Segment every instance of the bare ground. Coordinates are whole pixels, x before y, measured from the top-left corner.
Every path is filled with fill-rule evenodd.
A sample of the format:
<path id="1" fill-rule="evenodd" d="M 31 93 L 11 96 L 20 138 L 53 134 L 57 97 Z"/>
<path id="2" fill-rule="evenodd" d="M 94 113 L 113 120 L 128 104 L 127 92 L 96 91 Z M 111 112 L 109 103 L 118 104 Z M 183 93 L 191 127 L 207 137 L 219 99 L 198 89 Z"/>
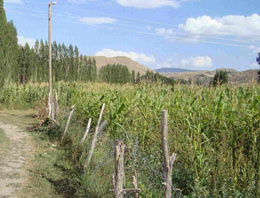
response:
<path id="1" fill-rule="evenodd" d="M 26 181 L 26 173 L 25 168 L 27 165 L 29 154 L 32 151 L 31 144 L 29 144 L 30 138 L 28 134 L 16 126 L 0 122 L 0 127 L 4 130 L 6 137 L 10 140 L 9 144 L 10 148 L 6 154 L 0 160 L 0 198 L 17 197 L 16 194 L 22 187 Z"/>

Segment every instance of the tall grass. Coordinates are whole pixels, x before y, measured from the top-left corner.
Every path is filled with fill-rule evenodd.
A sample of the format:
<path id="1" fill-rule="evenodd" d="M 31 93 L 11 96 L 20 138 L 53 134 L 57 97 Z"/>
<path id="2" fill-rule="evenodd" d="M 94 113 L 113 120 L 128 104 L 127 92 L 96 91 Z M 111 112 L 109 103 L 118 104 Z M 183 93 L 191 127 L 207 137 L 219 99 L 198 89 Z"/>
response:
<path id="1" fill-rule="evenodd" d="M 168 109 L 169 115 L 169 134 L 170 150 L 177 153 L 177 160 L 174 166 L 173 175 L 173 183 L 176 194 L 180 189 L 183 196 L 190 197 L 260 197 L 259 171 L 260 165 L 260 86 L 253 86 L 205 88 L 194 86 L 177 86 L 173 87 L 156 84 L 130 85 L 86 84 L 69 84 L 61 83 L 54 86 L 59 96 L 60 105 L 67 109 L 71 104 L 76 104 L 76 113 L 70 129 L 66 144 L 61 148 L 67 151 L 66 157 L 61 157 L 61 164 L 67 164 L 71 187 L 75 190 L 75 195 L 88 195 L 88 197 L 110 197 L 109 191 L 112 187 L 111 177 L 113 172 L 113 140 L 122 139 L 127 144 L 126 159 L 126 185 L 130 187 L 130 176 L 136 169 L 139 174 L 139 185 L 142 189 L 141 197 L 162 197 L 163 192 L 162 183 L 162 162 L 160 144 L 160 117 L 162 109 Z M 73 161 L 75 158 L 74 154 L 77 150 L 78 143 L 83 134 L 85 125 L 90 117 L 94 119 L 93 127 L 97 120 L 102 103 L 106 103 L 104 118 L 109 121 L 109 126 L 99 140 L 91 166 L 84 176 L 80 171 L 80 167 L 74 167 Z M 41 102 L 47 97 L 47 88 L 30 85 L 25 87 L 7 87 L 1 91 L 0 101 L 2 105 L 11 106 Z M 81 157 L 80 161 L 84 161 L 89 143 L 89 138 L 84 147 L 80 151 Z M 63 129 L 54 128 L 51 134 L 59 135 Z"/>

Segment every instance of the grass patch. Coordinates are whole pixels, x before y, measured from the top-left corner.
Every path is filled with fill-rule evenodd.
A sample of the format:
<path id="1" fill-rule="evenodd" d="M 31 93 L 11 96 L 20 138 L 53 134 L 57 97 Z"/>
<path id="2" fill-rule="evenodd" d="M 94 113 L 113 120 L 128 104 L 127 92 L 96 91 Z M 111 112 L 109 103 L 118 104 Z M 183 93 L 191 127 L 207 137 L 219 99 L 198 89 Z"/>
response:
<path id="1" fill-rule="evenodd" d="M 59 181 L 62 181 L 63 177 L 63 173 L 61 169 L 57 165 L 56 163 L 58 156 L 62 155 L 63 151 L 57 149 L 55 145 L 50 143 L 46 134 L 42 133 L 32 132 L 31 135 L 34 141 L 33 142 L 34 154 L 32 158 L 31 156 L 30 163 L 28 170 L 29 176 L 27 184 L 23 188 L 20 194 L 20 198 L 31 198 L 36 197 L 43 198 L 47 197 L 58 198 L 65 197 L 60 194 L 56 188 L 55 189 L 56 184 L 59 185 Z"/>
<path id="2" fill-rule="evenodd" d="M 29 109 L 31 110 L 4 110 L 0 111 L 0 121 L 4 123 L 5 124 L 11 124 L 16 126 L 23 130 L 27 130 L 27 128 L 32 127 L 37 122 L 35 118 L 34 120 L 34 115 L 38 114 L 36 110 Z"/>
<path id="3" fill-rule="evenodd" d="M 61 192 L 60 194 L 54 186 L 61 186 L 59 182 L 63 180 L 63 174 L 62 170 L 57 167 L 56 162 L 59 156 L 63 155 L 63 152 L 58 149 L 54 147 L 53 143 L 50 143 L 49 138 L 46 133 L 29 132 L 30 138 L 28 138 L 26 144 L 31 144 L 32 151 L 31 151 L 28 164 L 26 168 L 27 175 L 26 182 L 18 193 L 17 197 L 26 198 L 32 198 L 36 197 L 43 198 L 50 197 L 55 198 L 59 198 L 64 197 Z M 38 121 L 33 117 L 37 112 L 34 110 L 4 110 L 0 112 L 0 119 L 2 123 L 7 124 L 11 124 L 17 126 L 24 131 L 28 131 L 28 128 L 31 128 Z M 8 139 L 5 135 L 3 130 L 0 128 L 0 157 L 7 153 L 8 147 Z"/>

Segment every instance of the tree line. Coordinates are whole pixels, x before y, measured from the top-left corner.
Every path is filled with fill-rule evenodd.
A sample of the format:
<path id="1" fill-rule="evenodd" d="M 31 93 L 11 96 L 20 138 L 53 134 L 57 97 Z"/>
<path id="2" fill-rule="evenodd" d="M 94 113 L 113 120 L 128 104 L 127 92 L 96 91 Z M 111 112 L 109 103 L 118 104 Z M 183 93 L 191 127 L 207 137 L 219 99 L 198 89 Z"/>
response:
<path id="1" fill-rule="evenodd" d="M 64 44 L 58 44 L 55 40 L 52 45 L 52 53 L 53 61 L 52 59 L 53 71 L 53 81 L 57 82 L 60 81 L 80 81 L 84 82 L 91 81 L 95 81 L 97 77 L 96 59 L 80 55 L 77 46 L 68 45 L 68 47 Z M 49 64 L 49 59 L 48 55 L 49 51 L 49 46 L 47 42 L 42 40 L 40 41 L 37 40 L 35 44 L 32 48 L 27 44 L 24 46 L 19 46 L 18 71 L 18 83 L 39 82 L 47 82 L 49 78 L 48 72 Z"/>
<path id="2" fill-rule="evenodd" d="M 172 85 L 176 83 L 183 84 L 191 84 L 191 80 L 177 80 L 149 71 L 142 75 L 138 71 L 137 75 L 134 70 L 130 73 L 127 66 L 119 64 L 110 65 L 110 64 L 103 66 L 98 73 L 95 58 L 84 56 L 80 54 L 77 46 L 70 45 L 66 46 L 64 43 L 60 44 L 54 41 L 52 45 L 53 69 L 53 82 L 64 81 L 69 81 L 88 82 L 101 81 L 111 83 L 137 83 L 144 81 L 159 82 Z M 12 21 L 8 22 L 6 16 L 3 6 L 3 0 L 0 0 L 0 82 L 0 88 L 6 83 L 12 82 L 19 84 L 24 84 L 30 82 L 48 82 L 49 54 L 49 46 L 47 42 L 42 40 L 36 41 L 34 46 L 30 48 L 29 44 L 25 44 L 25 46 L 18 46 L 17 32 Z M 228 83 L 228 79 L 227 72 L 223 71 L 217 71 L 215 76 L 210 84 L 215 86 Z M 260 65 L 260 52 L 257 57 L 257 61 Z M 260 71 L 259 74 L 258 80 L 260 83 Z"/>
<path id="3" fill-rule="evenodd" d="M 0 88 L 6 83 L 10 83 L 25 84 L 31 82 L 35 83 L 38 82 L 48 82 L 49 76 L 49 46 L 47 41 L 39 40 L 36 41 L 34 46 L 31 48 L 27 42 L 24 46 L 18 45 L 17 33 L 12 21 L 8 22 L 6 16 L 3 4 L 3 0 L 0 0 L 0 71 L 1 69 L 0 78 Z M 139 82 L 144 79 L 149 79 L 150 77 L 149 71 L 144 75 L 142 77 L 138 71 L 137 76 L 133 70 L 131 74 L 127 68 L 128 67 L 120 64 L 108 65 L 103 66 L 98 74 L 95 58 L 81 55 L 80 54 L 77 46 L 61 44 L 58 44 L 55 40 L 52 45 L 53 82 L 64 81 L 75 81 L 86 82 L 101 81 L 111 83 L 134 83 Z M 172 81 L 158 74 L 152 80 L 153 81 L 160 78 L 163 82 Z"/>
<path id="4" fill-rule="evenodd" d="M 6 16 L 3 4 L 3 0 L 0 0 L 0 72 L 0 87 L 1 85 L 2 87 L 5 82 L 6 81 L 10 81 L 15 78 L 16 74 L 17 71 L 12 68 L 17 65 L 19 49 L 18 44 L 17 33 L 12 21 L 8 22 L 6 18 Z"/>

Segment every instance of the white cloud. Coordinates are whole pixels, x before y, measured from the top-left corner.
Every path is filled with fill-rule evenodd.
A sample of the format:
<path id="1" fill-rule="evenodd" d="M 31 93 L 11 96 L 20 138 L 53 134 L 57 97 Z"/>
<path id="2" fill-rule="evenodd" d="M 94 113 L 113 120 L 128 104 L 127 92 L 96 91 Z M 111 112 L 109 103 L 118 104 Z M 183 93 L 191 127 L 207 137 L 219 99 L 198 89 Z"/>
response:
<path id="1" fill-rule="evenodd" d="M 174 29 L 172 28 L 168 29 L 164 28 L 157 28 L 156 27 L 155 32 L 157 35 L 165 37 L 167 39 L 171 39 L 171 38 L 174 34 Z"/>
<path id="2" fill-rule="evenodd" d="M 162 7 L 169 6 L 169 7 L 178 8 L 181 4 L 183 2 L 188 0 L 115 0 L 116 2 L 122 6 L 129 7 L 133 7 L 141 9 L 150 9 Z"/>
<path id="3" fill-rule="evenodd" d="M 148 25 L 146 26 L 146 30 L 150 31 L 154 28 L 152 26 Z"/>
<path id="4" fill-rule="evenodd" d="M 93 1 L 97 1 L 95 0 L 68 0 L 68 2 L 73 3 L 78 3 L 79 4 L 88 2 Z"/>
<path id="5" fill-rule="evenodd" d="M 256 54 L 260 53 L 260 47 L 254 46 L 255 45 L 250 45 L 248 48 L 252 50 L 254 54 Z"/>
<path id="6" fill-rule="evenodd" d="M 21 0 L 4 0 L 4 3 L 8 3 L 17 4 L 23 4 L 23 1 Z"/>
<path id="7" fill-rule="evenodd" d="M 181 30 L 187 33 L 197 35 L 203 35 L 226 36 L 231 36 L 243 38 L 258 39 L 260 39 L 260 16 L 257 14 L 253 14 L 249 16 L 235 15 L 231 15 L 220 17 L 212 18 L 209 16 L 202 16 L 195 18 L 188 18 L 185 23 L 186 24 L 180 24 L 179 26 L 179 30 Z"/>
<path id="8" fill-rule="evenodd" d="M 18 43 L 23 46 L 27 43 L 28 43 L 30 47 L 33 47 L 36 41 L 35 39 L 27 37 L 22 36 L 18 36 Z"/>
<path id="9" fill-rule="evenodd" d="M 198 68 L 205 67 L 212 67 L 213 65 L 212 59 L 210 57 L 206 56 L 196 56 L 198 57 L 193 57 L 186 59 L 182 59 L 181 61 L 181 65 L 184 67 L 188 66 L 189 67 L 200 67 Z"/>
<path id="10" fill-rule="evenodd" d="M 79 21 L 83 23 L 90 24 L 88 25 L 99 24 L 112 24 L 116 22 L 116 19 L 107 17 L 82 17 L 84 18 L 80 18 Z"/>
<path id="11" fill-rule="evenodd" d="M 259 64 L 255 63 L 252 63 L 250 66 L 251 69 L 259 69 L 260 65 L 259 67 Z"/>
<path id="12" fill-rule="evenodd" d="M 199 39 L 200 37 L 196 35 L 189 35 L 186 33 L 178 31 L 174 31 L 174 29 L 172 28 L 156 28 L 155 30 L 155 34 L 159 36 L 161 36 L 170 41 L 174 41 L 178 40 L 179 41 L 193 43 L 199 41 Z"/>
<path id="13" fill-rule="evenodd" d="M 135 61 L 139 61 L 145 63 L 152 64 L 156 62 L 156 58 L 155 60 L 154 56 L 147 56 L 146 54 L 142 53 L 139 54 L 135 52 L 128 52 L 118 51 L 110 49 L 103 49 L 103 50 L 96 53 L 96 56 L 103 56 L 110 57 L 125 56 Z"/>

